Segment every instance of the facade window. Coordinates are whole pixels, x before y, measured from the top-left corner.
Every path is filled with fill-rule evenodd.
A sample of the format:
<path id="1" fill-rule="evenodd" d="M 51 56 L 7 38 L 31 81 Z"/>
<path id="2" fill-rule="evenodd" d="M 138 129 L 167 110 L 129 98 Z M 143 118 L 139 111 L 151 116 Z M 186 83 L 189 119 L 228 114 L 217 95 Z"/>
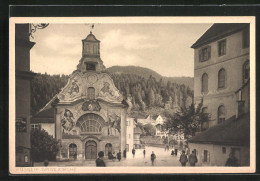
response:
<path id="1" fill-rule="evenodd" d="M 226 154 L 226 147 L 222 147 L 222 153 L 225 154 Z"/>
<path id="2" fill-rule="evenodd" d="M 87 53 L 91 53 L 91 49 L 90 45 L 86 44 Z"/>
<path id="3" fill-rule="evenodd" d="M 250 67 L 248 59 L 243 65 L 243 83 L 245 83 L 249 80 L 250 76 Z"/>
<path id="4" fill-rule="evenodd" d="M 90 113 L 90 114 L 83 115 L 83 116 L 79 118 L 76 124 L 76 126 L 80 128 L 81 132 L 86 133 L 101 133 L 102 127 L 103 129 L 103 124 L 105 123 L 104 119 L 98 115 Z"/>
<path id="5" fill-rule="evenodd" d="M 95 88 L 91 87 L 90 86 L 87 90 L 87 99 L 90 100 L 94 100 L 95 98 Z"/>
<path id="6" fill-rule="evenodd" d="M 41 129 L 41 128 L 40 124 L 31 124 L 31 128 L 32 130 Z"/>
<path id="7" fill-rule="evenodd" d="M 225 108 L 222 104 L 220 107 L 219 105 L 218 112 L 218 122 L 219 124 L 224 122 L 225 120 Z"/>
<path id="8" fill-rule="evenodd" d="M 28 163 L 29 162 L 28 155 L 25 155 L 24 158 L 25 163 Z"/>
<path id="9" fill-rule="evenodd" d="M 69 147 L 69 158 L 75 158 L 77 154 L 77 145 L 75 144 L 70 144 Z"/>
<path id="10" fill-rule="evenodd" d="M 95 63 L 92 63 L 86 62 L 86 70 L 91 70 L 96 71 L 96 67 Z"/>
<path id="11" fill-rule="evenodd" d="M 94 45 L 94 54 L 98 54 L 98 46 L 96 45 Z"/>
<path id="12" fill-rule="evenodd" d="M 27 130 L 27 123 L 26 118 L 16 118 L 16 132 L 26 132 Z"/>
<path id="13" fill-rule="evenodd" d="M 209 60 L 211 56 L 211 48 L 212 47 L 208 46 L 204 48 L 202 48 L 199 52 L 199 61 L 202 62 Z"/>
<path id="14" fill-rule="evenodd" d="M 205 72 L 202 76 L 202 81 L 201 79 L 202 84 L 200 85 L 202 85 L 201 90 L 202 93 L 207 93 L 208 91 L 208 76 Z"/>
<path id="15" fill-rule="evenodd" d="M 208 162 L 208 150 L 204 150 L 204 153 L 203 162 Z"/>
<path id="16" fill-rule="evenodd" d="M 250 44 L 249 28 L 247 28 L 247 29 L 243 31 L 243 36 L 242 47 L 244 48 L 248 48 Z"/>
<path id="17" fill-rule="evenodd" d="M 209 127 L 209 122 L 207 121 L 205 121 L 201 123 L 201 131 L 204 131 L 208 129 Z M 203 108 L 202 109 L 202 113 L 206 115 L 208 115 L 207 109 L 209 108 L 205 107 Z"/>
<path id="18" fill-rule="evenodd" d="M 219 42 L 218 45 L 218 52 L 219 56 L 225 55 L 226 53 L 226 40 L 223 40 Z"/>
<path id="19" fill-rule="evenodd" d="M 218 75 L 218 88 L 225 88 L 226 86 L 226 73 L 225 68 L 224 70 L 223 68 L 219 70 Z"/>

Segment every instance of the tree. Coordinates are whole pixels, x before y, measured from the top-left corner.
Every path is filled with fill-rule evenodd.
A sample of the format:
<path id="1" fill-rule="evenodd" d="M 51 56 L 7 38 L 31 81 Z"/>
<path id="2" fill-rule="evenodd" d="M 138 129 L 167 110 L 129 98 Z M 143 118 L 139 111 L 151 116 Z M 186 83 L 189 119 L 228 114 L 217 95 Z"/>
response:
<path id="1" fill-rule="evenodd" d="M 57 154 L 59 149 L 58 142 L 44 130 L 36 129 L 31 131 L 31 156 L 32 160 L 38 162 L 46 160 L 55 160 L 55 158 Z"/>
<path id="2" fill-rule="evenodd" d="M 154 136 L 156 134 L 156 130 L 154 126 L 149 123 L 149 124 L 144 125 L 143 127 L 145 132 L 146 132 L 146 136 Z"/>
<path id="3" fill-rule="evenodd" d="M 202 110 L 203 102 L 203 98 L 196 108 L 194 102 L 187 108 L 185 107 L 181 107 L 179 111 L 173 115 L 173 114 L 166 113 L 166 117 L 168 118 L 164 125 L 167 130 L 171 133 L 175 133 L 179 131 L 183 132 L 186 138 L 188 138 L 194 136 L 197 131 L 200 131 L 202 123 L 210 120 L 207 113 L 203 113 Z"/>

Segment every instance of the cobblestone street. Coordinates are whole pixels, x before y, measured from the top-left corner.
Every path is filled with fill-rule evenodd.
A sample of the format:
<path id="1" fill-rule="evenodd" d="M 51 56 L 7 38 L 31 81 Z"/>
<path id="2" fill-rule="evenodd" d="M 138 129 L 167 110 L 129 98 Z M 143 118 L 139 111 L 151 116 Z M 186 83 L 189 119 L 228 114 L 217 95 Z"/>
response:
<path id="1" fill-rule="evenodd" d="M 152 166 L 151 163 L 150 156 L 153 150 L 156 155 L 156 159 L 154 163 L 154 166 L 181 166 L 180 162 L 179 161 L 179 153 L 178 156 L 173 156 L 170 154 L 171 150 L 167 151 L 166 152 L 164 148 L 152 147 L 146 147 L 146 155 L 144 159 L 143 153 L 143 149 L 137 149 L 136 152 L 134 159 L 131 152 L 127 152 L 127 158 L 125 159 L 123 158 L 120 162 L 117 160 L 113 160 L 115 161 L 105 159 L 106 166 L 109 167 L 124 166 L 128 167 L 141 166 L 147 167 L 148 166 Z M 84 160 L 82 161 L 71 161 L 53 162 L 49 162 L 49 166 L 52 167 L 56 166 L 60 167 L 69 166 L 79 166 L 77 167 L 84 166 L 91 167 L 95 166 L 95 160 Z M 42 161 L 41 163 L 35 163 L 34 166 L 36 167 L 43 166 L 43 165 Z"/>

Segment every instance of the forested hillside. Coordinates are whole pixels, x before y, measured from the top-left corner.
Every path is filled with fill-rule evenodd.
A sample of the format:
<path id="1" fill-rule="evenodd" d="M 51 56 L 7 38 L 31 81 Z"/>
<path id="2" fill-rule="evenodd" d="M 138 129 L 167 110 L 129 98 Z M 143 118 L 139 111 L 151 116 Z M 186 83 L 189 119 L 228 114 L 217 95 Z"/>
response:
<path id="1" fill-rule="evenodd" d="M 162 76 L 156 72 L 150 69 L 142 67 L 134 66 L 113 66 L 108 68 L 107 67 L 107 71 L 113 74 L 133 74 L 141 76 L 147 79 L 152 75 L 157 81 L 161 79 L 162 79 L 164 83 L 167 83 L 169 81 L 179 84 L 183 84 L 187 86 L 189 86 L 190 89 L 193 90 L 193 81 L 194 83 L 193 77 L 168 77 Z"/>
<path id="2" fill-rule="evenodd" d="M 165 81 L 163 77 L 158 74 L 157 79 L 152 75 L 156 75 L 157 73 L 147 76 L 148 75 L 141 76 L 141 72 L 137 74 L 138 73 L 131 73 L 126 71 L 118 72 L 114 72 L 110 70 L 109 74 L 110 74 L 114 81 L 115 85 L 120 91 L 124 97 L 128 96 L 132 96 L 133 111 L 143 111 L 156 108 L 169 109 L 173 109 L 174 106 L 186 106 L 190 103 L 193 96 L 193 91 L 187 86 L 183 84 L 179 84 L 169 81 Z M 46 105 L 66 84 L 68 80 L 69 76 L 67 75 L 59 75 L 37 74 L 37 76 L 33 79 L 32 84 L 32 114 L 34 114 Z"/>

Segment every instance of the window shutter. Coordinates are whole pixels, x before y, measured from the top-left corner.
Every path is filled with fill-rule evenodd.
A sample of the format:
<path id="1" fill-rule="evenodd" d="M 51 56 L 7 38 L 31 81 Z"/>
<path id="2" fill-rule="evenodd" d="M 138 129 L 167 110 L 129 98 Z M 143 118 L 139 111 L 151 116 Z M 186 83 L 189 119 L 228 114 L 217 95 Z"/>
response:
<path id="1" fill-rule="evenodd" d="M 202 58 L 203 58 L 202 55 L 202 50 L 203 49 L 199 50 L 199 61 L 203 61 Z"/>
<path id="2" fill-rule="evenodd" d="M 211 57 L 211 46 L 208 46 L 207 50 L 208 49 L 207 51 L 208 53 L 208 59 L 212 58 Z"/>

